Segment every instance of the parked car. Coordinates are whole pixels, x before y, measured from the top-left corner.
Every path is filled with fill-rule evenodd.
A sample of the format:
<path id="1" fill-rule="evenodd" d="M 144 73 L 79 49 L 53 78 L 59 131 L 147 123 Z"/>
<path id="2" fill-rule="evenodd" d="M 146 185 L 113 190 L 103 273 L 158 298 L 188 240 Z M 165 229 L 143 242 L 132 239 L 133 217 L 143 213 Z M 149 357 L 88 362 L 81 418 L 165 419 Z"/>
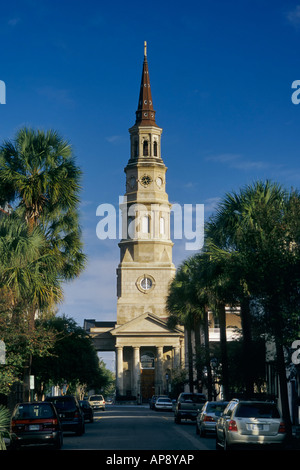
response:
<path id="1" fill-rule="evenodd" d="M 12 414 L 11 423 L 12 442 L 11 444 L 12 448 L 20 448 L 21 446 L 34 445 L 50 445 L 57 449 L 61 449 L 63 442 L 63 435 L 62 426 L 56 409 L 52 403 L 47 402 L 30 402 L 20 403 L 16 405 Z"/>
<path id="2" fill-rule="evenodd" d="M 234 446 L 244 446 L 249 448 L 252 445 L 275 445 L 280 447 L 284 446 L 286 439 L 286 434 L 285 425 L 278 409 L 275 403 L 262 401 L 246 401 L 234 399 L 230 401 L 216 424 L 216 445 L 217 449 L 222 448 L 226 450 Z"/>
<path id="3" fill-rule="evenodd" d="M 175 408 L 174 417 L 175 423 L 180 424 L 182 419 L 189 419 L 195 421 L 198 413 L 202 408 L 206 400 L 206 396 L 201 393 L 181 393 L 178 398 Z"/>
<path id="4" fill-rule="evenodd" d="M 156 401 L 154 405 L 154 409 L 157 411 L 161 410 L 172 411 L 173 404 L 171 399 L 166 397 L 166 398 L 159 397 Z"/>
<path id="5" fill-rule="evenodd" d="M 90 404 L 93 409 L 100 409 L 105 410 L 105 401 L 102 395 L 91 395 L 88 400 Z"/>
<path id="6" fill-rule="evenodd" d="M 170 398 L 166 395 L 154 395 L 154 397 L 153 395 L 149 401 L 150 410 L 151 409 L 155 409 L 155 404 L 158 398 Z"/>
<path id="7" fill-rule="evenodd" d="M 74 432 L 79 436 L 85 433 L 85 424 L 84 415 L 76 397 L 72 395 L 65 395 L 63 396 L 57 396 L 47 397 L 47 401 L 52 402 L 56 408 L 60 419 L 62 424 L 62 428 L 64 432 Z"/>
<path id="8" fill-rule="evenodd" d="M 93 410 L 88 400 L 80 400 L 79 403 L 84 415 L 84 419 L 89 421 L 89 422 L 93 423 L 94 419 L 94 415 Z"/>
<path id="9" fill-rule="evenodd" d="M 207 401 L 204 405 L 201 411 L 197 414 L 196 423 L 196 434 L 200 434 L 201 437 L 205 436 L 206 432 L 215 432 L 216 428 L 216 422 L 219 417 L 224 410 L 228 403 L 228 401 Z"/>

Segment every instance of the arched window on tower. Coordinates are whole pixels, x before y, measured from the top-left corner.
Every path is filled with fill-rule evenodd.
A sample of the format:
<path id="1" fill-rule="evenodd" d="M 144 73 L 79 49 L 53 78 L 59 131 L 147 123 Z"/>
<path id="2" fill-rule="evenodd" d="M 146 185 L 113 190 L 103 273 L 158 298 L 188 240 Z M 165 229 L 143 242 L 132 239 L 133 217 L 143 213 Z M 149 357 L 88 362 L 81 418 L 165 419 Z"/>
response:
<path id="1" fill-rule="evenodd" d="M 147 140 L 144 140 L 143 145 L 143 156 L 148 156 L 149 152 L 149 144 Z"/>
<path id="2" fill-rule="evenodd" d="M 132 239 L 136 238 L 135 237 L 135 218 L 131 216 L 129 216 L 127 221 L 128 225 L 127 230 L 127 238 Z"/>
<path id="3" fill-rule="evenodd" d="M 153 148 L 154 156 L 157 157 L 157 150 L 158 146 L 157 141 L 154 141 Z"/>
<path id="4" fill-rule="evenodd" d="M 138 140 L 135 140 L 133 146 L 133 154 L 134 158 L 138 157 Z"/>

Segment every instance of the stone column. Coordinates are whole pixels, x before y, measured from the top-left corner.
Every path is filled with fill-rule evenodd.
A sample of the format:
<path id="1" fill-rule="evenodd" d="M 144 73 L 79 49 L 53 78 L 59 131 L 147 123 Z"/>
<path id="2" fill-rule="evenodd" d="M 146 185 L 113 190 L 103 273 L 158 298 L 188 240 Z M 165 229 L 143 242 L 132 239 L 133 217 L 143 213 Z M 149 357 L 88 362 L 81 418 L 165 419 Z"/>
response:
<path id="1" fill-rule="evenodd" d="M 184 340 L 182 339 L 180 339 L 180 353 L 181 351 L 180 357 L 181 355 L 180 360 L 180 364 L 183 369 L 185 366 L 185 351 Z"/>
<path id="2" fill-rule="evenodd" d="M 178 368 L 180 365 L 180 347 L 178 346 L 177 345 L 174 349 L 174 368 Z"/>
<path id="3" fill-rule="evenodd" d="M 139 385 L 140 379 L 140 348 L 138 347 L 134 347 L 133 350 L 133 393 L 137 398 L 138 401 L 138 395 L 140 395 Z"/>
<path id="4" fill-rule="evenodd" d="M 117 358 L 116 363 L 116 388 L 117 392 L 119 395 L 123 395 L 123 347 L 118 346 L 116 349 Z"/>
<path id="5" fill-rule="evenodd" d="M 156 374 L 157 390 L 157 394 L 162 394 L 163 392 L 163 348 L 162 346 L 158 346 L 157 349 L 157 367 Z"/>

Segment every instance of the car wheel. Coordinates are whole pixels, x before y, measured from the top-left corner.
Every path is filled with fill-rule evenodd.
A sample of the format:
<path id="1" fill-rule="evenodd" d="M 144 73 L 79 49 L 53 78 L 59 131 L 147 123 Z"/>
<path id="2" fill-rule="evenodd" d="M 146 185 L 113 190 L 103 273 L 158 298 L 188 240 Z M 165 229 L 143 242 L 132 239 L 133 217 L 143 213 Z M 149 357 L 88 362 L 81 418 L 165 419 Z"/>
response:
<path id="1" fill-rule="evenodd" d="M 60 450 L 62 448 L 63 444 L 63 436 L 61 435 L 60 434 L 54 446 L 55 451 L 56 450 Z"/>
<path id="2" fill-rule="evenodd" d="M 225 437 L 224 442 L 224 450 L 226 451 L 230 451 L 231 449 L 231 447 L 228 443 Z"/>
<path id="3" fill-rule="evenodd" d="M 85 426 L 86 425 L 82 424 L 76 433 L 77 436 L 80 436 L 84 434 L 85 432 Z"/>
<path id="4" fill-rule="evenodd" d="M 221 451 L 219 450 L 223 450 L 223 449 L 218 438 L 218 435 L 216 435 L 216 450 Z"/>

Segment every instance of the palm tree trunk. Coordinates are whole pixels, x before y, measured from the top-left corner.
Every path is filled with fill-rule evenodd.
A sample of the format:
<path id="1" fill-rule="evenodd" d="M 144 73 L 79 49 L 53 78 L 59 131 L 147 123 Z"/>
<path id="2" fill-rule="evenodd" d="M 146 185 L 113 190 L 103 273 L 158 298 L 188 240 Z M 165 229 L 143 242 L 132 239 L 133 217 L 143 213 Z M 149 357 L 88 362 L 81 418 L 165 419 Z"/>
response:
<path id="1" fill-rule="evenodd" d="M 24 393 L 25 401 L 31 401 L 31 397 L 30 380 L 32 365 L 32 354 L 30 353 L 27 359 L 27 365 L 25 366 L 24 375 Z M 35 317 L 36 307 L 34 304 L 29 311 L 28 316 L 28 321 L 29 339 L 30 339 L 35 328 Z"/>
<path id="2" fill-rule="evenodd" d="M 207 382 L 208 400 L 211 401 L 212 399 L 212 372 L 210 359 L 209 334 L 208 310 L 208 309 L 209 308 L 205 308 L 204 315 L 204 330 L 205 352 L 205 363 L 207 371 Z"/>
<path id="3" fill-rule="evenodd" d="M 186 327 L 187 337 L 187 343 L 188 363 L 188 368 L 189 386 L 190 392 L 193 393 L 194 389 L 193 370 L 193 350 L 192 346 L 191 329 L 189 325 Z"/>
<path id="4" fill-rule="evenodd" d="M 225 303 L 218 303 L 218 312 L 220 328 L 220 346 L 221 352 L 222 374 L 223 396 L 224 400 L 229 400 L 229 387 L 228 364 L 227 344 L 226 331 L 226 318 Z"/>
<path id="5" fill-rule="evenodd" d="M 279 381 L 280 397 L 282 413 L 283 419 L 285 423 L 287 434 L 289 438 L 292 436 L 292 426 L 289 407 L 289 403 L 287 387 L 287 382 L 285 360 L 283 347 L 278 338 L 275 339 L 276 345 L 277 367 Z"/>
<path id="6" fill-rule="evenodd" d="M 198 356 L 201 355 L 201 343 L 200 330 L 201 326 L 199 317 L 195 315 L 194 321 L 194 325 L 195 345 L 195 362 L 197 381 L 197 386 L 198 392 L 200 391 L 202 374 L 202 367 L 199 366 Z"/>
<path id="7" fill-rule="evenodd" d="M 249 298 L 243 298 L 240 305 L 241 309 L 241 320 L 243 336 L 243 362 L 244 366 L 243 369 L 246 394 L 250 399 L 254 392 L 254 375 L 253 370 L 255 366 L 252 360 L 252 345 L 251 322 L 250 311 Z"/>

